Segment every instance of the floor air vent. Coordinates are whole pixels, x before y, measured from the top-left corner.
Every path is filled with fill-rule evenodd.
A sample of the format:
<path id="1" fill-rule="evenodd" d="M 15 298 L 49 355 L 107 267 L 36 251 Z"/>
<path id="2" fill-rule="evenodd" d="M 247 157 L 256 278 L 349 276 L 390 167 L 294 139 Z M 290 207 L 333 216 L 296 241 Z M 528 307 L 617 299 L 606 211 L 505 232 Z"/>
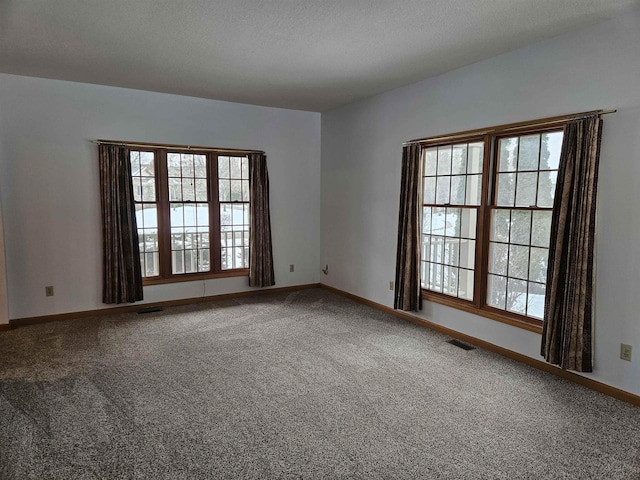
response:
<path id="1" fill-rule="evenodd" d="M 447 342 L 462 349 L 467 351 L 476 349 L 474 348 L 476 347 L 467 344 L 455 339 L 452 339 Z"/>
<path id="2" fill-rule="evenodd" d="M 143 308 L 137 311 L 138 314 L 142 314 L 159 312 L 163 311 L 163 308 L 161 307 L 146 307 L 148 308 Z"/>

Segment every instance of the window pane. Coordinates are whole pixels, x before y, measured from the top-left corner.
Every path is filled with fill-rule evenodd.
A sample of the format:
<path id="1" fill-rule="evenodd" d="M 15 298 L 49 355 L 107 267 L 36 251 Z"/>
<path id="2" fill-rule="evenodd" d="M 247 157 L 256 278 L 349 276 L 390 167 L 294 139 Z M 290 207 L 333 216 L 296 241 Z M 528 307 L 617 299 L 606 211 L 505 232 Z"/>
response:
<path id="1" fill-rule="evenodd" d="M 208 199 L 207 188 L 207 181 L 204 179 L 197 179 L 195 182 L 196 201 L 207 201 Z"/>
<path id="2" fill-rule="evenodd" d="M 184 247 L 184 237 L 183 228 L 179 227 L 175 227 L 171 229 L 171 250 L 182 250 Z"/>
<path id="3" fill-rule="evenodd" d="M 444 261 L 443 263 L 447 265 L 458 266 L 459 262 L 459 254 L 460 240 L 457 238 L 446 238 L 444 248 Z"/>
<path id="4" fill-rule="evenodd" d="M 438 147 L 438 158 L 437 175 L 450 175 L 451 171 L 451 146 Z"/>
<path id="5" fill-rule="evenodd" d="M 182 201 L 195 201 L 195 187 L 193 178 L 182 178 Z"/>
<path id="6" fill-rule="evenodd" d="M 244 204 L 243 207 L 243 223 L 248 227 L 250 224 L 250 217 L 249 204 Z"/>
<path id="7" fill-rule="evenodd" d="M 167 169 L 169 177 L 181 177 L 181 169 L 180 154 L 174 153 L 167 153 Z"/>
<path id="8" fill-rule="evenodd" d="M 450 203 L 456 205 L 463 205 L 465 202 L 465 198 L 466 176 L 452 176 L 451 179 L 451 190 Z"/>
<path id="9" fill-rule="evenodd" d="M 228 259 L 227 250 L 226 248 L 222 248 L 221 251 L 221 269 L 224 270 L 228 269 L 229 267 L 227 260 Z"/>
<path id="10" fill-rule="evenodd" d="M 480 205 L 481 201 L 482 185 L 482 175 L 470 175 L 467 177 L 466 200 L 466 205 Z"/>
<path id="11" fill-rule="evenodd" d="M 144 229 L 142 232 L 141 239 L 144 245 L 144 251 L 149 252 L 158 251 L 158 238 L 157 231 L 150 229 Z"/>
<path id="12" fill-rule="evenodd" d="M 560 155 L 563 137 L 563 132 L 552 132 L 554 133 L 542 134 L 542 144 L 540 164 L 540 169 L 544 170 L 546 169 L 557 170 L 559 166 Z"/>
<path id="13" fill-rule="evenodd" d="M 470 270 L 473 270 L 475 266 L 475 247 L 476 243 L 474 240 L 470 240 L 462 239 L 460 242 L 460 258 L 459 265 Z"/>
<path id="14" fill-rule="evenodd" d="M 247 180 L 242 180 L 242 201 L 244 201 L 248 202 L 250 199 L 249 185 L 249 181 Z"/>
<path id="15" fill-rule="evenodd" d="M 225 156 L 219 156 L 218 159 L 218 178 L 221 178 L 226 179 L 230 178 L 229 159 L 229 157 Z"/>
<path id="16" fill-rule="evenodd" d="M 537 206 L 544 207 L 552 208 L 555 194 L 557 175 L 557 171 L 543 172 L 542 170 L 539 174 L 538 193 L 538 199 Z"/>
<path id="17" fill-rule="evenodd" d="M 184 212 L 182 204 L 171 204 L 170 209 L 170 224 L 173 226 L 180 226 L 184 225 Z"/>
<path id="18" fill-rule="evenodd" d="M 143 177 L 139 180 L 141 181 L 142 197 L 142 201 L 149 202 L 155 202 L 156 200 L 155 182 L 155 178 L 151 177 Z"/>
<path id="19" fill-rule="evenodd" d="M 425 150 L 424 157 L 424 176 L 435 176 L 437 169 L 437 148 L 430 148 Z"/>
<path id="20" fill-rule="evenodd" d="M 232 222 L 232 212 L 230 206 L 227 204 L 221 204 L 220 207 L 220 217 L 221 231 L 225 231 L 228 230 L 227 226 L 231 228 Z"/>
<path id="21" fill-rule="evenodd" d="M 431 233 L 437 235 L 444 235 L 445 231 L 445 215 L 446 209 L 442 207 L 433 207 L 432 210 L 432 214 Z"/>
<path id="22" fill-rule="evenodd" d="M 515 173 L 498 173 L 497 206 L 514 206 L 515 194 Z"/>
<path id="23" fill-rule="evenodd" d="M 179 274 L 184 273 L 184 253 L 183 249 L 178 251 L 172 251 L 172 274 Z"/>
<path id="24" fill-rule="evenodd" d="M 203 232 L 204 231 L 199 230 L 199 245 L 203 248 L 209 248 L 210 245 L 209 236 L 208 230 Z"/>
<path id="25" fill-rule="evenodd" d="M 460 232 L 460 236 L 464 238 L 468 238 L 475 239 L 476 235 L 477 211 L 476 209 L 468 208 L 461 209 Z"/>
<path id="26" fill-rule="evenodd" d="M 442 292 L 442 286 L 443 282 L 442 275 L 443 275 L 442 270 L 442 265 L 438 264 L 432 264 L 431 266 L 432 278 L 431 289 L 437 292 Z"/>
<path id="27" fill-rule="evenodd" d="M 499 172 L 511 172 L 516 170 L 517 164 L 518 141 L 518 137 L 514 137 L 512 138 L 504 138 L 499 140 Z"/>
<path id="28" fill-rule="evenodd" d="M 197 213 L 196 215 L 197 208 L 195 204 L 185 204 L 183 208 L 184 210 L 184 225 L 192 227 L 197 225 Z"/>
<path id="29" fill-rule="evenodd" d="M 517 187 L 516 200 L 515 202 L 516 206 L 523 206 L 527 207 L 536 205 L 536 193 L 538 176 L 538 172 L 525 172 L 517 174 Z"/>
<path id="30" fill-rule="evenodd" d="M 242 231 L 234 231 L 234 235 L 233 244 L 235 246 L 242 246 L 243 244 Z"/>
<path id="31" fill-rule="evenodd" d="M 443 255 L 444 237 L 436 236 L 431 236 L 431 256 L 430 260 L 435 263 L 443 263 Z"/>
<path id="32" fill-rule="evenodd" d="M 155 161 L 154 163 L 155 155 L 153 152 L 139 152 L 140 166 L 140 176 L 148 176 L 155 177 Z"/>
<path id="33" fill-rule="evenodd" d="M 245 266 L 244 257 L 244 249 L 240 247 L 234 247 L 233 250 L 234 253 L 233 268 L 242 268 Z"/>
<path id="34" fill-rule="evenodd" d="M 184 177 L 194 177 L 194 171 L 193 154 L 181 154 L 181 175 Z"/>
<path id="35" fill-rule="evenodd" d="M 155 276 L 159 276 L 159 252 L 150 252 L 145 254 L 145 268 L 144 272 L 145 276 L 150 277 Z"/>
<path id="36" fill-rule="evenodd" d="M 532 237 L 531 246 L 548 247 L 549 245 L 552 211 L 534 211 L 533 214 Z"/>
<path id="37" fill-rule="evenodd" d="M 182 201 L 182 183 L 180 178 L 168 178 L 169 190 L 169 201 Z"/>
<path id="38" fill-rule="evenodd" d="M 184 254 L 185 262 L 185 267 L 184 269 L 185 273 L 192 273 L 197 271 L 197 250 L 185 250 Z"/>
<path id="39" fill-rule="evenodd" d="M 544 315 L 545 293 L 545 285 L 538 284 L 534 283 L 529 283 L 528 286 L 527 315 L 539 319 L 543 319 Z"/>
<path id="40" fill-rule="evenodd" d="M 443 266 L 443 293 L 454 296 L 457 296 L 458 284 L 458 269 L 454 267 L 447 266 Z"/>
<path id="41" fill-rule="evenodd" d="M 421 288 L 426 289 L 424 288 L 428 288 L 428 285 L 429 263 L 422 261 L 421 264 Z M 423 258 L 425 258 L 424 255 Z"/>
<path id="42" fill-rule="evenodd" d="M 194 176 L 197 178 L 203 179 L 207 178 L 206 165 L 206 155 L 194 155 Z"/>
<path id="43" fill-rule="evenodd" d="M 474 272 L 470 270 L 466 270 L 461 268 L 457 271 L 459 272 L 458 289 L 458 297 L 468 300 L 473 300 L 474 288 Z"/>
<path id="44" fill-rule="evenodd" d="M 240 180 L 232 180 L 230 181 L 231 187 L 231 201 L 242 201 L 243 197 L 242 196 L 242 181 Z"/>
<path id="45" fill-rule="evenodd" d="M 529 255 L 529 247 L 526 246 L 510 245 L 509 250 L 509 262 L 508 275 L 510 278 L 527 279 L 528 275 Z"/>
<path id="46" fill-rule="evenodd" d="M 454 237 L 460 237 L 460 216 L 461 208 L 446 208 L 445 225 L 445 236 Z"/>
<path id="47" fill-rule="evenodd" d="M 241 171 L 241 158 L 239 157 L 230 157 L 230 178 L 235 179 L 241 179 L 242 176 Z"/>
<path id="48" fill-rule="evenodd" d="M 468 162 L 467 166 L 469 174 L 480 174 L 483 172 L 484 152 L 484 143 L 480 142 L 476 143 L 472 143 L 468 144 Z"/>
<path id="49" fill-rule="evenodd" d="M 424 261 L 428 260 L 430 257 L 430 237 L 427 235 L 421 235 L 421 260 Z"/>
<path id="50" fill-rule="evenodd" d="M 435 203 L 436 193 L 436 177 L 423 177 L 423 203 L 427 204 L 431 204 Z"/>
<path id="51" fill-rule="evenodd" d="M 198 257 L 199 261 L 198 266 L 198 272 L 205 272 L 210 270 L 210 253 L 208 249 L 198 249 Z"/>
<path id="52" fill-rule="evenodd" d="M 467 170 L 467 145 L 466 144 L 462 145 L 454 145 L 452 151 L 452 165 L 451 172 L 453 175 L 460 174 L 465 174 Z"/>
<path id="53" fill-rule="evenodd" d="M 506 309 L 515 313 L 526 315 L 527 297 L 527 282 L 521 280 L 517 280 L 509 278 L 508 280 L 507 289 Z"/>
<path id="54" fill-rule="evenodd" d="M 141 171 L 140 158 L 140 152 L 136 151 L 130 151 L 130 155 L 131 173 L 132 176 L 140 176 Z"/>
<path id="55" fill-rule="evenodd" d="M 529 280 L 545 284 L 546 282 L 548 255 L 548 250 L 543 248 L 538 248 L 532 247 L 530 257 L 529 276 Z"/>
<path id="56" fill-rule="evenodd" d="M 504 210 L 500 209 L 498 210 L 492 210 L 491 215 L 492 215 L 491 230 L 491 240 L 503 242 L 509 242 L 510 216 L 510 210 Z"/>
<path id="57" fill-rule="evenodd" d="M 518 159 L 518 171 L 530 171 L 538 169 L 538 165 L 540 141 L 540 134 L 533 135 L 529 135 L 520 137 L 520 143 Z"/>
<path id="58" fill-rule="evenodd" d="M 134 200 L 136 202 L 141 202 L 142 200 L 142 187 L 141 178 L 139 177 L 136 177 L 132 178 L 132 184 Z"/>
<path id="59" fill-rule="evenodd" d="M 242 157 L 241 161 L 242 179 L 249 179 L 249 173 L 248 158 L 246 157 Z"/>
<path id="60" fill-rule="evenodd" d="M 510 243 L 525 245 L 529 245 L 530 239 L 531 211 L 523 211 L 513 210 L 511 213 L 511 224 Z"/>
<path id="61" fill-rule="evenodd" d="M 487 300 L 487 304 L 496 308 L 505 309 L 506 297 L 506 277 L 499 276 L 493 275 L 489 275 L 488 282 Z"/>
<path id="62" fill-rule="evenodd" d="M 441 204 L 445 204 L 450 203 L 450 176 L 444 176 L 440 177 L 437 177 L 436 198 L 436 203 Z"/>
<path id="63" fill-rule="evenodd" d="M 431 232 L 431 207 L 423 207 L 422 218 L 422 233 L 425 234 L 430 234 Z"/>
<path id="64" fill-rule="evenodd" d="M 196 225 L 200 227 L 208 227 L 209 223 L 209 209 L 208 204 L 204 203 L 196 204 Z"/>
<path id="65" fill-rule="evenodd" d="M 219 180 L 219 201 L 223 202 L 224 201 L 230 201 L 231 199 L 231 190 L 230 181 L 228 180 Z"/>
<path id="66" fill-rule="evenodd" d="M 233 224 L 237 226 L 239 226 L 244 225 L 244 221 L 243 214 L 244 209 L 242 204 L 234 204 L 233 206 L 232 204 L 233 218 Z"/>
<path id="67" fill-rule="evenodd" d="M 489 263 L 489 272 L 500 275 L 507 275 L 508 255 L 508 245 L 491 242 L 490 244 Z"/>

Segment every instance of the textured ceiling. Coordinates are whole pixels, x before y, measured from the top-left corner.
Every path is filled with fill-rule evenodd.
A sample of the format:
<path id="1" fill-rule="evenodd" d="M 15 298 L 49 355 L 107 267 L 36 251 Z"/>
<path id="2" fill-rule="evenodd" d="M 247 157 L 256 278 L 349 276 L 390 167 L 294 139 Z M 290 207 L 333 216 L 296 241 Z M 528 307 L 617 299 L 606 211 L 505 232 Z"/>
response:
<path id="1" fill-rule="evenodd" d="M 602 20 L 640 7 L 640 0 L 182 0 L 0 0 L 0 72 L 117 86 L 253 104 L 317 111 L 327 110 Z"/>

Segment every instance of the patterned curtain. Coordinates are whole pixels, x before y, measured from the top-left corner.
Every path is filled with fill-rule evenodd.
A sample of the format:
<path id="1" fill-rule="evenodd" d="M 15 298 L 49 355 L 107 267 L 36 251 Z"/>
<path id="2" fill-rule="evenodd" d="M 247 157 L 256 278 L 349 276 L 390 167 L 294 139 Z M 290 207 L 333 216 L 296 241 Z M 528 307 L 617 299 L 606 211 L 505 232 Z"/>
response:
<path id="1" fill-rule="evenodd" d="M 421 284 L 419 271 L 420 261 L 420 221 L 421 205 L 420 186 L 421 176 L 420 145 L 413 144 L 403 147 L 401 188 L 398 227 L 397 252 L 395 286 L 394 308 L 409 311 L 417 311 L 422 308 Z"/>
<path id="2" fill-rule="evenodd" d="M 99 160 L 102 214 L 103 249 L 103 302 L 107 304 L 117 304 L 143 300 L 143 290 L 137 229 L 128 149 L 122 146 L 100 144 L 99 149 Z"/>
<path id="3" fill-rule="evenodd" d="M 563 368 L 583 372 L 592 372 L 592 317 L 593 263 L 595 239 L 595 219 L 598 170 L 602 120 L 596 115 L 570 121 L 565 126 L 552 219 L 551 234 L 541 351 L 546 360 Z"/>
<path id="4" fill-rule="evenodd" d="M 269 180 L 266 159 L 266 155 L 259 153 L 248 154 L 249 161 L 250 183 L 250 224 L 249 257 L 249 286 L 264 287 L 275 285 L 269 207 Z"/>

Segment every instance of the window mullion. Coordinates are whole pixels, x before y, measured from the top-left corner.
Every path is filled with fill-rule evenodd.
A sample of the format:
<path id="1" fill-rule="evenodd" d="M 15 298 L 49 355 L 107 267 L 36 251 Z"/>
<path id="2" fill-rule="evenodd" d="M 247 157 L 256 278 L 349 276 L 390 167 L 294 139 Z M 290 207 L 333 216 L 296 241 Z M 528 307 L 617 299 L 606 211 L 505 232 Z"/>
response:
<path id="1" fill-rule="evenodd" d="M 479 230 L 477 234 L 476 251 L 475 276 L 475 282 L 474 303 L 478 308 L 482 308 L 486 303 L 486 293 L 488 278 L 488 265 L 491 212 L 490 208 L 493 194 L 491 178 L 494 174 L 494 169 L 491 168 L 491 160 L 493 153 L 493 140 L 490 135 L 485 135 L 484 140 L 484 147 L 483 170 L 481 200 L 478 210 L 478 224 Z"/>
<path id="2" fill-rule="evenodd" d="M 218 178 L 218 155 L 215 153 L 211 153 L 208 160 L 209 194 L 210 228 L 210 246 L 211 250 L 210 257 L 212 261 L 213 268 L 213 272 L 218 273 L 222 271 L 221 264 L 221 240 L 220 217 L 220 207 L 218 187 L 219 183 Z"/>
<path id="3" fill-rule="evenodd" d="M 171 262 L 171 236 L 169 199 L 168 186 L 167 159 L 166 150 L 162 149 L 156 150 L 157 164 L 157 184 L 158 192 L 157 199 L 158 221 L 158 234 L 160 265 L 160 278 L 168 278 L 172 275 Z"/>

